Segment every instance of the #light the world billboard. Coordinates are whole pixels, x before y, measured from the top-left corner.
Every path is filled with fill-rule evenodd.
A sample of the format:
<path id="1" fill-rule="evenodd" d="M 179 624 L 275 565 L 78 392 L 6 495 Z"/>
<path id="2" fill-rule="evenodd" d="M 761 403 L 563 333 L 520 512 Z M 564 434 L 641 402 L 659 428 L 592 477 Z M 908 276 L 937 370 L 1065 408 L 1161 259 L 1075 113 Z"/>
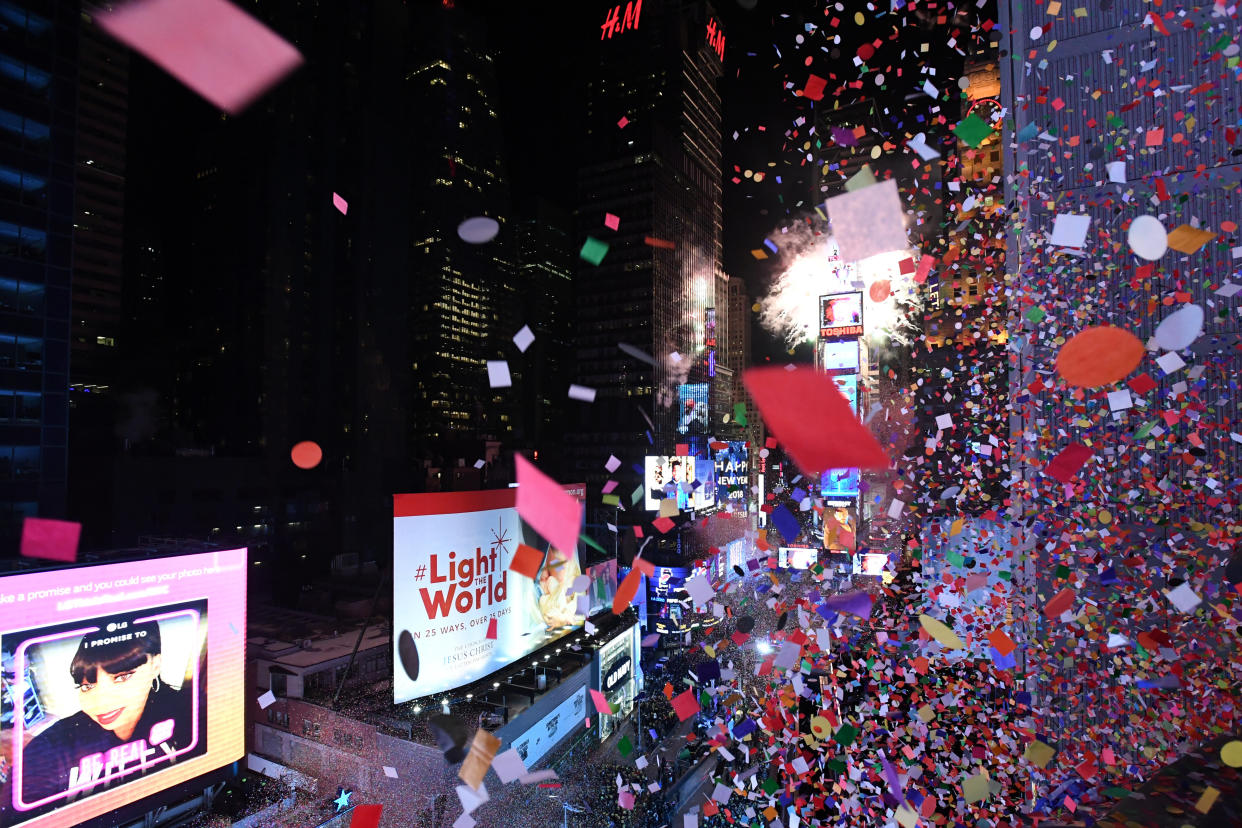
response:
<path id="1" fill-rule="evenodd" d="M 518 517 L 515 488 L 498 490 L 396 495 L 394 499 L 394 700 L 395 704 L 458 687 L 491 674 L 582 625 L 585 618 L 577 613 L 577 598 L 568 590 L 580 571 L 576 551 L 552 548 Z M 508 570 L 520 543 L 545 553 L 534 580 Z M 495 638 L 487 636 L 492 621 L 496 622 Z M 565 487 L 570 491 L 584 491 L 584 487 Z"/>
<path id="2" fill-rule="evenodd" d="M 0 651 L 3 667 L 0 740 L 0 826 L 31 828 L 72 825 L 105 814 L 239 760 L 244 754 L 244 666 L 246 549 L 17 574 L 0 578 Z"/>

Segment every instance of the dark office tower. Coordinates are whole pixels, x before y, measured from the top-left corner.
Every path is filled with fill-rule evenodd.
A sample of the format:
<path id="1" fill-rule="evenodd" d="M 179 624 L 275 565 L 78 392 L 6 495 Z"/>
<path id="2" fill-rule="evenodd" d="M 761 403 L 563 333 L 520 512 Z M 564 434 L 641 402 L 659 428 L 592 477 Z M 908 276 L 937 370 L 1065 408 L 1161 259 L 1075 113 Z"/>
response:
<path id="1" fill-rule="evenodd" d="M 73 3 L 18 1 L 0 4 L 0 394 L 0 547 L 10 550 L 24 516 L 64 517 L 66 490 L 70 295 L 73 216 L 74 146 L 78 36 L 78 13 Z"/>
<path id="2" fill-rule="evenodd" d="M 486 361 L 511 358 L 516 352 L 510 340 L 520 323 L 509 213 L 509 196 L 504 167 L 493 58 L 484 47 L 484 21 L 451 4 L 427 4 L 414 12 L 414 62 L 407 76 L 408 98 L 417 114 L 420 151 L 414 158 L 410 317 L 413 400 L 410 422 L 412 443 L 436 454 L 464 451 L 484 440 L 508 440 L 514 432 L 513 389 L 489 387 Z M 468 243 L 458 236 L 459 223 L 479 215 L 495 219 L 501 227 L 497 237 L 482 243 Z M 510 366 L 515 387 L 521 378 L 515 361 Z"/>
<path id="3" fill-rule="evenodd" d="M 70 381 L 73 390 L 105 390 L 115 382 L 116 342 L 120 328 L 123 267 L 125 177 L 129 53 L 95 25 L 84 21 L 79 30 L 76 143 L 75 220 L 73 239 L 73 256 L 71 362 Z"/>
<path id="4" fill-rule="evenodd" d="M 643 454 L 672 453 L 684 410 L 682 386 L 706 384 L 709 390 L 714 378 L 704 341 L 709 309 L 726 305 L 721 257 L 721 101 L 718 86 L 724 58 L 724 32 L 710 7 L 703 3 L 650 3 L 599 4 L 599 28 L 583 35 L 596 41 L 593 59 L 586 71 L 586 153 L 579 175 L 577 245 L 592 237 L 610 245 L 599 265 L 579 260 L 575 280 L 577 383 L 597 389 L 596 402 L 583 412 L 582 425 L 572 437 L 575 479 L 587 478 L 592 498 L 597 498 L 609 453 L 641 465 Z M 615 514 L 592 500 L 588 522 L 598 527 Z M 621 342 L 654 356 L 654 366 L 617 348 Z M 647 443 L 644 414 L 654 422 L 653 447 Z M 620 219 L 615 231 L 605 225 L 608 213 Z"/>
<path id="5" fill-rule="evenodd" d="M 528 326 L 536 337 L 523 356 L 516 360 L 522 367 L 521 409 L 518 423 L 520 430 L 515 436 L 516 446 L 539 451 L 542 468 L 559 476 L 566 469 L 562 438 L 567 424 L 564 398 L 570 381 L 572 324 L 572 282 L 574 267 L 571 216 L 541 198 L 535 205 L 532 216 L 519 216 L 513 224 L 518 256 L 518 284 L 522 299 L 522 315 L 519 324 Z"/>

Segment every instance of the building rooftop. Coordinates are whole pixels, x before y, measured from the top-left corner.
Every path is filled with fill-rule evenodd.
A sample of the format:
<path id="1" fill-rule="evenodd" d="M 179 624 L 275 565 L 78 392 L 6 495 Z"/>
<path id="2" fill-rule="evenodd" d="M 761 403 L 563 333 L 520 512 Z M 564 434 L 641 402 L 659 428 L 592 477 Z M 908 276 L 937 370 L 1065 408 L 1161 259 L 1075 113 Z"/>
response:
<path id="1" fill-rule="evenodd" d="M 336 618 L 266 605 L 251 604 L 247 619 L 247 645 L 249 657 L 267 660 L 292 668 L 303 668 L 349 656 L 357 643 L 359 652 L 390 644 L 391 634 L 386 620 L 368 625 L 362 641 L 358 644 L 358 633 L 365 622 L 358 620 L 341 621 Z"/>

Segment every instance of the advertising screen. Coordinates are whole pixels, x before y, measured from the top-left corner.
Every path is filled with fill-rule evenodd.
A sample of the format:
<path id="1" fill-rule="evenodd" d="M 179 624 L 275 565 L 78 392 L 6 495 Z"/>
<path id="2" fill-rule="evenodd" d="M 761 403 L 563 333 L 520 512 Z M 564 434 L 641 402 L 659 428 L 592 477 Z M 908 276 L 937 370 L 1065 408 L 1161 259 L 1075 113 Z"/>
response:
<path id="1" fill-rule="evenodd" d="M 813 566 L 818 560 L 818 549 L 814 548 L 792 547 L 780 547 L 778 551 L 778 567 L 783 568 L 788 568 L 805 570 Z"/>
<path id="2" fill-rule="evenodd" d="M 826 508 L 823 515 L 824 540 L 823 544 L 824 548 L 833 551 L 854 551 L 856 544 L 856 519 L 854 506 L 846 507 Z"/>
<path id="3" fill-rule="evenodd" d="M 678 433 L 682 435 L 705 435 L 709 433 L 709 385 L 705 383 L 695 383 L 678 385 L 679 407 L 679 416 Z"/>
<path id="4" fill-rule="evenodd" d="M 860 495 L 860 474 L 858 469 L 830 469 L 823 473 L 821 479 L 821 495 L 830 501 L 840 503 L 851 501 Z M 858 374 L 842 374 L 832 377 L 838 389 L 847 400 L 854 411 L 858 411 Z"/>
<path id="5" fill-rule="evenodd" d="M 820 339 L 851 337 L 856 338 L 863 336 L 863 298 L 861 292 L 851 292 L 820 296 Z"/>
<path id="6" fill-rule="evenodd" d="M 749 451 L 746 441 L 729 441 L 726 448 L 717 450 L 714 457 L 715 481 L 718 498 L 745 503 L 749 481 Z"/>
<path id="7" fill-rule="evenodd" d="M 571 586 L 580 573 L 576 551 L 552 548 L 519 518 L 516 508 L 516 489 L 396 495 L 394 499 L 394 702 L 399 703 L 467 684 L 500 669 L 583 624 Z M 520 543 L 544 552 L 544 558 L 533 580 L 508 571 Z M 497 621 L 496 638 L 486 637 L 491 620 Z M 580 487 L 565 486 L 571 492 Z"/>
<path id="8" fill-rule="evenodd" d="M 821 369 L 828 371 L 847 370 L 857 372 L 860 366 L 860 350 L 858 340 L 853 338 L 837 341 L 821 341 L 820 346 L 820 353 Z"/>
<path id="9" fill-rule="evenodd" d="M 646 456 L 645 461 L 645 484 L 646 494 L 645 505 L 647 510 L 654 511 L 660 509 L 660 500 L 664 498 L 675 498 L 679 510 L 706 508 L 716 502 L 710 467 L 704 473 L 700 473 L 698 458 L 693 455 L 685 456 Z M 700 484 L 696 489 L 692 484 L 697 480 Z"/>
<path id="10" fill-rule="evenodd" d="M 0 649 L 3 667 L 0 742 L 0 826 L 65 826 L 88 820 L 239 760 L 244 754 L 244 668 L 246 549 L 12 575 L 0 579 Z"/>
<path id="11" fill-rule="evenodd" d="M 588 567 L 586 573 L 590 581 L 587 593 L 589 610 L 588 614 L 593 615 L 597 612 L 611 608 L 616 592 L 618 583 L 617 560 L 611 559 Z"/>
<path id="12" fill-rule="evenodd" d="M 585 722 L 587 687 L 583 686 L 562 702 L 519 737 L 512 740 L 511 746 L 517 751 L 526 767 L 530 769 L 557 744 L 573 732 L 575 728 Z"/>
<path id="13" fill-rule="evenodd" d="M 662 634 L 683 632 L 689 629 L 689 618 L 688 595 L 683 587 L 690 574 L 690 569 L 683 567 L 668 567 L 656 566 L 654 574 L 648 578 L 648 619 L 654 618 L 654 631 Z"/>

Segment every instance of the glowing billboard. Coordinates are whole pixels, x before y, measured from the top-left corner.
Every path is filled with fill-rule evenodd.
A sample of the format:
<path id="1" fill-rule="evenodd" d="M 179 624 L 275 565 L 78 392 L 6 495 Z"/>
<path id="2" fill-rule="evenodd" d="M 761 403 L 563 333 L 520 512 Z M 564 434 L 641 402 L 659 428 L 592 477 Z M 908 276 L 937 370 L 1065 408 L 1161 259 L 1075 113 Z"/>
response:
<path id="1" fill-rule="evenodd" d="M 684 435 L 706 435 L 709 430 L 709 383 L 680 384 L 678 388 L 680 415 L 678 427 L 678 433 Z"/>
<path id="2" fill-rule="evenodd" d="M 820 491 L 822 496 L 834 504 L 853 500 L 860 495 L 860 471 L 854 468 L 831 469 L 822 474 Z M 832 377 L 835 383 L 854 411 L 858 411 L 858 374 L 839 374 Z"/>
<path id="3" fill-rule="evenodd" d="M 394 499 L 394 702 L 399 703 L 467 684 L 500 669 L 582 625 L 584 616 L 577 614 L 577 601 L 569 586 L 580 573 L 575 550 L 564 551 L 551 548 L 519 518 L 516 508 L 516 489 L 396 495 Z M 508 571 L 520 543 L 545 553 L 534 580 Z M 496 622 L 495 638 L 487 636 L 492 621 Z M 571 493 L 581 487 L 565 486 Z"/>
<path id="4" fill-rule="evenodd" d="M 704 508 L 715 503 L 715 489 L 709 467 L 706 473 L 699 474 L 698 458 L 692 454 L 687 456 L 646 456 L 645 461 L 645 508 L 651 511 L 659 510 L 661 499 L 673 497 L 679 510 Z M 696 480 L 700 485 L 694 487 Z"/>
<path id="5" fill-rule="evenodd" d="M 244 668 L 246 549 L 12 575 L 0 579 L 0 649 L 3 666 L 0 754 L 5 760 L 0 787 L 0 826 L 31 828 L 71 825 L 105 814 L 239 760 L 244 754 Z"/>
<path id="6" fill-rule="evenodd" d="M 715 484 L 718 498 L 745 502 L 749 481 L 749 453 L 748 444 L 744 441 L 728 441 L 723 448 L 716 450 L 714 456 Z"/>
<path id="7" fill-rule="evenodd" d="M 863 336 L 863 299 L 861 291 L 826 295 L 820 297 L 820 338 L 825 339 L 851 337 L 856 338 Z"/>
<path id="8" fill-rule="evenodd" d="M 809 569 L 818 562 L 818 549 L 810 547 L 778 547 L 778 567 L 783 569 L 788 568 L 804 570 Z"/>

